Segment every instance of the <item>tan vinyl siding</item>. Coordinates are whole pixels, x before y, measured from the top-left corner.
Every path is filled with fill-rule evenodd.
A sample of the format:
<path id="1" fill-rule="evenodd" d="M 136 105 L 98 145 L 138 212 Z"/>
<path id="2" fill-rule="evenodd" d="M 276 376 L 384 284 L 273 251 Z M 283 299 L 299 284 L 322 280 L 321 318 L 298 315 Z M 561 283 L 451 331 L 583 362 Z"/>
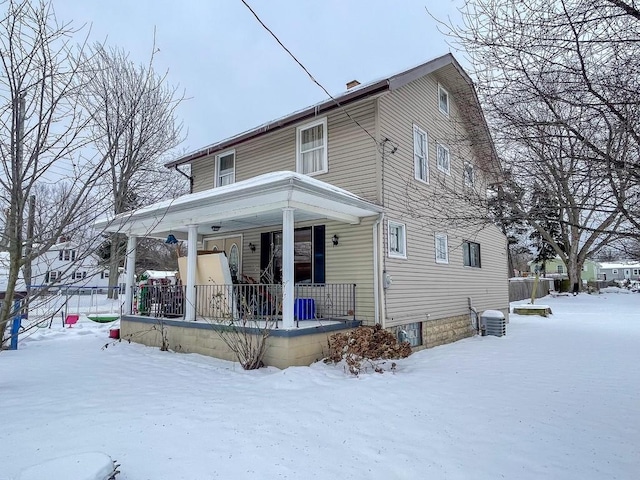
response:
<path id="1" fill-rule="evenodd" d="M 336 185 L 370 201 L 378 201 L 378 185 L 375 165 L 377 148 L 373 139 L 360 127 L 354 123 L 354 119 L 373 136 L 375 132 L 375 99 L 370 99 L 351 106 L 346 109 L 352 119 L 341 109 L 336 109 L 327 115 L 328 173 L 315 175 L 316 179 Z M 309 121 L 264 135 L 235 146 L 236 156 L 235 180 L 241 181 L 266 173 L 285 170 L 296 171 L 296 127 L 311 122 Z M 213 187 L 215 168 L 215 155 L 193 162 L 194 193 Z"/>
<path id="2" fill-rule="evenodd" d="M 325 281 L 329 284 L 356 284 L 356 319 L 370 324 L 374 324 L 373 271 L 373 226 L 375 219 L 366 219 L 359 225 L 350 225 L 337 222 L 299 222 L 295 224 L 295 228 L 325 224 Z M 259 282 L 260 276 L 260 234 L 264 232 L 281 230 L 280 225 L 267 229 L 243 231 L 243 252 L 242 273 Z M 333 246 L 331 239 L 335 233 L 339 238 L 339 245 Z M 250 242 L 256 245 L 256 251 L 252 253 L 248 246 Z"/>
<path id="3" fill-rule="evenodd" d="M 374 296 L 373 283 L 374 279 L 373 256 L 373 229 L 374 219 L 366 219 L 359 225 L 350 225 L 333 222 L 326 223 L 326 283 L 356 283 L 356 319 L 368 324 L 375 324 L 374 309 Z M 335 233 L 339 236 L 339 244 L 334 247 L 331 239 Z"/>
<path id="4" fill-rule="evenodd" d="M 446 79 L 428 75 L 379 98 L 380 135 L 393 141 L 399 147 L 395 154 L 386 156 L 383 169 L 384 183 L 383 188 L 387 219 L 406 224 L 407 259 L 389 258 L 387 251 L 388 239 L 388 221 L 384 226 L 385 269 L 392 278 L 392 285 L 385 290 L 386 326 L 445 318 L 468 313 L 468 297 L 477 309 L 507 309 L 508 305 L 506 238 L 493 226 L 482 228 L 473 226 L 456 230 L 430 217 L 427 199 L 435 195 L 443 182 L 450 191 L 462 192 L 462 169 L 464 160 L 478 164 L 468 140 L 464 123 L 460 120 L 457 100 Z M 430 181 L 428 185 L 414 179 L 413 139 L 413 124 L 418 126 L 428 134 L 428 160 Z M 481 247 L 482 268 L 464 267 L 461 245 L 464 240 L 478 242 Z M 448 234 L 449 264 L 438 264 L 435 260 L 435 232 Z M 446 175 L 437 169 L 437 142 L 450 148 L 451 175 Z M 438 109 L 437 95 L 439 80 L 450 93 L 450 115 L 445 117 Z M 464 208 L 442 196 L 449 209 Z M 482 185 L 482 174 L 477 170 L 479 180 Z"/>

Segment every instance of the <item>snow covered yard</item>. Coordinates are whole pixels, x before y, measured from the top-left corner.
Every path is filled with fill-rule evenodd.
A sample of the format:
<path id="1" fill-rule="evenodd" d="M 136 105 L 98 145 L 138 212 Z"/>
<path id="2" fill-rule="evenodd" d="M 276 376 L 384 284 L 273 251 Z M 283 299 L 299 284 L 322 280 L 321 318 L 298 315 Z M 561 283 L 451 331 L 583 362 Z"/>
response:
<path id="1" fill-rule="evenodd" d="M 118 480 L 275 479 L 424 479 L 622 479 L 637 478 L 640 466 L 640 294 L 607 293 L 542 299 L 554 312 L 549 318 L 512 315 L 506 337 L 475 337 L 450 345 L 422 351 L 398 362 L 398 373 L 365 374 L 355 378 L 324 364 L 280 370 L 272 368 L 246 372 L 234 364 L 198 355 L 178 354 L 132 344 L 107 345 L 109 325 L 82 321 L 72 329 L 42 329 L 21 343 L 19 350 L 0 353 L 0 393 L 3 415 L 0 439 L 0 479 L 13 479 L 25 467 L 51 458 L 96 451 L 105 452 L 122 464 Z"/>

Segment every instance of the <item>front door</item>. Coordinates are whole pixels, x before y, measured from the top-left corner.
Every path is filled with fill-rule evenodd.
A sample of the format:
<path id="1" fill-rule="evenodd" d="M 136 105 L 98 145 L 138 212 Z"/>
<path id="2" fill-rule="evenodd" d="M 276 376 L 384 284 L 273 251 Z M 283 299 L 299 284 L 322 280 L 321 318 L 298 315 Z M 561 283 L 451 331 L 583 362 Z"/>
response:
<path id="1" fill-rule="evenodd" d="M 235 282 L 242 270 L 241 268 L 242 236 L 238 235 L 238 236 L 210 239 L 205 241 L 205 246 L 206 250 L 220 252 L 224 252 L 228 260 L 231 274 L 232 277 Z"/>

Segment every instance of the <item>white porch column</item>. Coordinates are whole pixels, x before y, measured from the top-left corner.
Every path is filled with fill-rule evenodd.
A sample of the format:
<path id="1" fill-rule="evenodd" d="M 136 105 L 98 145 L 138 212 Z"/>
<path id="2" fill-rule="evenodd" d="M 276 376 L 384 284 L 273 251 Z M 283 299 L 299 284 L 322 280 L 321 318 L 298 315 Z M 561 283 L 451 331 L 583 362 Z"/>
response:
<path id="1" fill-rule="evenodd" d="M 187 258 L 187 268 L 186 289 L 185 300 L 186 298 L 185 313 L 185 321 L 195 321 L 196 317 L 196 291 L 195 287 L 196 279 L 197 253 L 197 225 L 188 225 Z"/>
<path id="2" fill-rule="evenodd" d="M 295 294 L 294 265 L 294 208 L 283 208 L 283 224 L 282 247 L 282 274 L 283 296 L 283 329 L 294 329 L 294 298 Z"/>
<path id="3" fill-rule="evenodd" d="M 131 234 L 128 238 L 125 270 L 126 276 L 126 285 L 124 306 L 123 313 L 130 316 L 133 312 L 133 292 L 135 281 L 135 267 L 136 259 L 137 237 L 132 235 Z"/>

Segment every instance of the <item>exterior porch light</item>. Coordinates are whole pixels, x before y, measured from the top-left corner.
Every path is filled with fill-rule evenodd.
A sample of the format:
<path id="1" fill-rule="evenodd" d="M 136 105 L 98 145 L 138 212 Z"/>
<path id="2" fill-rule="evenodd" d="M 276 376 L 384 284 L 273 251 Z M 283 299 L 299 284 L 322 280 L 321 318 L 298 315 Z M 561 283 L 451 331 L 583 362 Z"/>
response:
<path id="1" fill-rule="evenodd" d="M 256 245 L 254 245 L 254 244 L 250 242 L 248 246 L 251 252 L 255 252 L 256 250 Z"/>
<path id="2" fill-rule="evenodd" d="M 170 233 L 165 241 L 165 243 L 170 245 L 174 245 L 178 243 L 178 241 L 174 235 Z"/>
<path id="3" fill-rule="evenodd" d="M 336 234 L 334 234 L 332 238 L 332 240 L 333 246 L 337 246 L 339 243 L 339 236 Z"/>

